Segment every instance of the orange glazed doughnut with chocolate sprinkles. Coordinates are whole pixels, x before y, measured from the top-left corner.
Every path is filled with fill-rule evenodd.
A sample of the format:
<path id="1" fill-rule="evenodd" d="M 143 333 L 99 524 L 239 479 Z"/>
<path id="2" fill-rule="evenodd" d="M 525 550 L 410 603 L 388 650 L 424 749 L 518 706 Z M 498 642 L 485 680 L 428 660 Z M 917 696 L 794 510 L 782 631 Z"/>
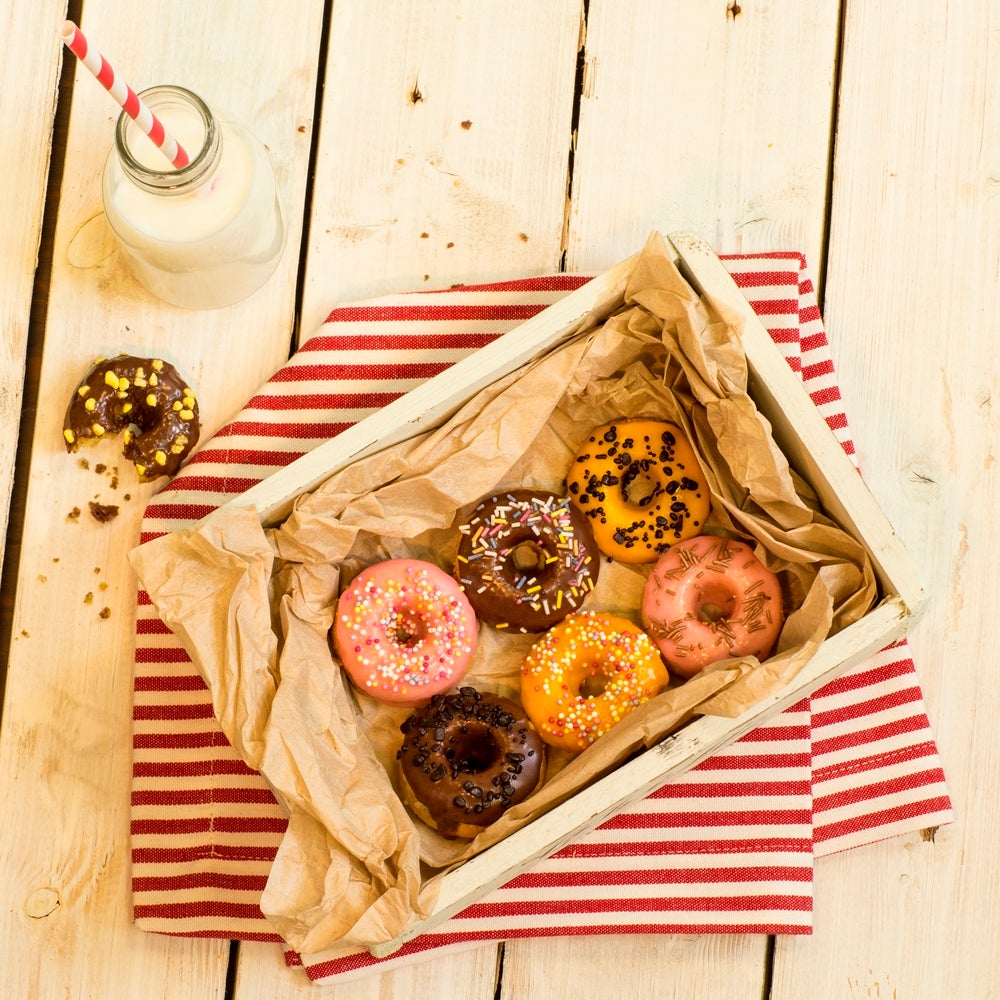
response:
<path id="1" fill-rule="evenodd" d="M 653 562 L 669 545 L 702 532 L 710 507 L 710 495 L 705 478 L 692 446 L 679 427 L 671 423 L 648 419 L 622 419 L 594 429 L 577 454 L 567 476 L 567 491 L 572 502 L 588 517 L 599 549 L 607 556 L 630 565 Z"/>

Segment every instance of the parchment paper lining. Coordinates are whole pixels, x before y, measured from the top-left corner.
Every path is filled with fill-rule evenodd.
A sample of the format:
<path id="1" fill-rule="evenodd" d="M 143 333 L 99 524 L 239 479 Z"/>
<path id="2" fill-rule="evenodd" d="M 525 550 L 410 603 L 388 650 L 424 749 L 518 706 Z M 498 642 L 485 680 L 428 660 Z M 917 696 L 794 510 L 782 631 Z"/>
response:
<path id="1" fill-rule="evenodd" d="M 698 297 L 676 269 L 656 233 L 638 257 L 616 310 L 543 357 L 483 390 L 441 427 L 350 465 L 300 501 L 281 527 L 264 531 L 254 510 L 222 511 L 195 530 L 170 534 L 133 550 L 132 563 L 162 619 L 176 633 L 209 686 L 218 723 L 239 754 L 265 777 L 289 812 L 289 824 L 261 901 L 264 914 L 287 942 L 301 954 L 371 946 L 394 939 L 432 907 L 443 872 L 501 839 L 698 714 L 737 715 L 793 678 L 824 638 L 862 617 L 878 599 L 875 575 L 864 547 L 822 513 L 810 489 L 789 467 L 749 395 L 738 320 Z M 409 816 L 396 791 L 395 756 L 406 711 L 380 705 L 351 687 L 329 650 L 327 635 L 340 587 L 364 565 L 385 558 L 414 555 L 450 569 L 457 544 L 456 526 L 471 504 L 491 490 L 524 486 L 561 491 L 570 459 L 592 426 L 623 416 L 654 416 L 678 422 L 690 435 L 712 489 L 713 507 L 707 530 L 747 539 L 782 580 L 789 612 L 775 655 L 762 664 L 753 659 L 725 661 L 650 701 L 576 759 L 552 751 L 545 786 L 471 842 L 445 840 Z M 519 663 L 533 639 L 482 627 L 476 656 L 465 682 L 517 697 Z M 587 606 L 638 619 L 639 598 L 648 569 L 607 562 Z"/>

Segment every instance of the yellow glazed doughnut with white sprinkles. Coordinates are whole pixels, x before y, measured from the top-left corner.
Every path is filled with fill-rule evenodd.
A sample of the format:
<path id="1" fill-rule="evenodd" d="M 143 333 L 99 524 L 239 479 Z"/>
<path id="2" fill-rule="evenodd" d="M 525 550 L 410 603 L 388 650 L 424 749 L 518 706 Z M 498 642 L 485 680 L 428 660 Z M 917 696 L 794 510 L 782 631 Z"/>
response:
<path id="1" fill-rule="evenodd" d="M 582 612 L 568 617 L 545 633 L 532 647 L 522 665 L 520 691 L 522 705 L 543 739 L 549 744 L 574 753 L 584 750 L 636 708 L 660 692 L 669 683 L 669 675 L 656 648 L 644 631 L 626 619 L 608 613 Z"/>

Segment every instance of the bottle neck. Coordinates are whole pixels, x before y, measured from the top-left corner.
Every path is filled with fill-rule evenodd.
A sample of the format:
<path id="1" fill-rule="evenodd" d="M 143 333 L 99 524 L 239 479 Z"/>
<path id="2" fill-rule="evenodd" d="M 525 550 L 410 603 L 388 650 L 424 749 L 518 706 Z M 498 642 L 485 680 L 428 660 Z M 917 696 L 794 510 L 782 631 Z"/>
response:
<path id="1" fill-rule="evenodd" d="M 222 141 L 221 132 L 211 111 L 197 95 L 181 87 L 170 85 L 160 85 L 144 91 L 139 95 L 143 101 L 185 149 L 189 157 L 189 163 L 181 169 L 174 168 L 164 155 L 124 111 L 119 116 L 115 132 L 115 146 L 123 171 L 138 186 L 149 192 L 166 195 L 187 193 L 201 185 L 213 173 L 221 154 Z"/>

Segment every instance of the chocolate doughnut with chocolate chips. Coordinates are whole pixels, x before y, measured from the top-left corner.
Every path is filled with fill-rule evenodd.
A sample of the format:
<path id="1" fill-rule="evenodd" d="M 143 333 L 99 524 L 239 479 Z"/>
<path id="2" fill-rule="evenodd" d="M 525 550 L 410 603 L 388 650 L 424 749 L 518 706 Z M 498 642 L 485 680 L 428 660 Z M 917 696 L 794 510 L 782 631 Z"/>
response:
<path id="1" fill-rule="evenodd" d="M 122 431 L 124 457 L 134 463 L 137 474 L 144 480 L 174 475 L 197 442 L 199 435 L 198 405 L 193 392 L 174 367 L 161 359 L 146 359 L 123 354 L 95 363 L 76 389 L 66 411 L 63 434 L 67 450 L 74 453 L 82 443 L 92 444 Z"/>
<path id="2" fill-rule="evenodd" d="M 454 572 L 479 618 L 495 627 L 522 633 L 540 633 L 578 609 L 596 585 L 600 567 L 599 554 L 588 519 L 564 497 L 540 490 L 520 489 L 488 495 L 479 501 L 466 522 L 460 526 L 461 537 Z"/>
<path id="3" fill-rule="evenodd" d="M 472 838 L 501 817 L 512 806 L 524 800 L 543 780 L 545 768 L 545 745 L 522 709 L 510 699 L 465 686 L 454 692 L 436 695 L 400 726 L 405 739 L 397 755 L 403 800 L 416 816 L 448 838 Z"/>

